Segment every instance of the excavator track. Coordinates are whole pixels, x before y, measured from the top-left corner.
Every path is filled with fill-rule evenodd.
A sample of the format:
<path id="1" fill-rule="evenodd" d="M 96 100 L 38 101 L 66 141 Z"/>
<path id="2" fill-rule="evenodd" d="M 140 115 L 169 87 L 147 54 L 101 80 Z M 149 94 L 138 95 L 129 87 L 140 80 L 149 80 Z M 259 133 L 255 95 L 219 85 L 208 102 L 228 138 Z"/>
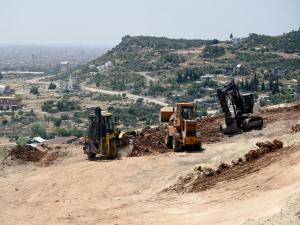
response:
<path id="1" fill-rule="evenodd" d="M 243 121 L 242 126 L 243 131 L 249 131 L 255 129 L 262 129 L 263 125 L 263 118 L 259 116 L 252 116 L 248 118 Z"/>

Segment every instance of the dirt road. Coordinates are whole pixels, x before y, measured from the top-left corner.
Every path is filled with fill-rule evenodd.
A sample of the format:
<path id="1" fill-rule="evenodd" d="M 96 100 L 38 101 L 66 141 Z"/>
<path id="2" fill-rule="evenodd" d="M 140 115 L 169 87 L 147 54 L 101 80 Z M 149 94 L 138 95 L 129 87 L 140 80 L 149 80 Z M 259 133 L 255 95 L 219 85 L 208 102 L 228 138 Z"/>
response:
<path id="1" fill-rule="evenodd" d="M 0 224 L 120 224 L 170 224 L 175 225 L 188 224 L 192 225 L 239 224 L 299 224 L 300 220 L 300 132 L 295 133 L 291 132 L 291 127 L 300 120 L 300 114 L 288 120 L 281 119 L 271 123 L 262 131 L 254 131 L 228 138 L 220 142 L 204 145 L 204 152 L 188 153 L 169 153 L 129 158 L 123 156 L 120 160 L 110 161 L 87 161 L 81 151 L 80 145 L 68 147 L 72 154 L 48 167 L 42 167 L 32 164 L 22 164 L 16 167 L 10 167 L 6 169 L 5 176 L 0 177 Z M 179 176 L 185 175 L 196 166 L 200 165 L 213 167 L 221 162 L 228 162 L 243 155 L 251 149 L 254 149 L 256 141 L 272 140 L 276 138 L 282 140 L 285 146 L 295 145 L 299 150 L 268 166 L 236 180 L 220 183 L 211 189 L 197 193 L 182 194 L 160 192 L 165 188 L 175 183 Z"/>

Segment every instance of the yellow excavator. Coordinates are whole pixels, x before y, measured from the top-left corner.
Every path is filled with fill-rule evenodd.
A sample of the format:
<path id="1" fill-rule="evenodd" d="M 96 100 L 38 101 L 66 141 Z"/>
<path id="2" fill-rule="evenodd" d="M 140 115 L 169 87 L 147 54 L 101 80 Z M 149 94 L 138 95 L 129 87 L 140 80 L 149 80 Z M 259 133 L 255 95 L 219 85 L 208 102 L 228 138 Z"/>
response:
<path id="1" fill-rule="evenodd" d="M 163 107 L 160 111 L 160 122 L 168 122 L 165 139 L 165 143 L 169 148 L 173 148 L 174 151 L 181 151 L 188 147 L 195 149 L 201 150 L 201 141 L 200 134 L 196 132 L 197 125 L 196 116 L 197 118 L 196 111 L 196 105 L 190 101 L 186 103 L 177 103 L 175 107 Z"/>
<path id="2" fill-rule="evenodd" d="M 97 154 L 101 154 L 109 159 L 113 159 L 117 158 L 118 154 L 118 148 L 129 145 L 129 140 L 127 134 L 114 126 L 117 124 L 113 121 L 112 114 L 107 112 L 103 112 L 100 107 L 96 107 L 95 114 L 90 116 L 90 124 L 88 129 L 83 138 L 84 144 L 83 149 L 85 154 L 87 154 L 89 159 L 91 160 L 95 158 Z"/>

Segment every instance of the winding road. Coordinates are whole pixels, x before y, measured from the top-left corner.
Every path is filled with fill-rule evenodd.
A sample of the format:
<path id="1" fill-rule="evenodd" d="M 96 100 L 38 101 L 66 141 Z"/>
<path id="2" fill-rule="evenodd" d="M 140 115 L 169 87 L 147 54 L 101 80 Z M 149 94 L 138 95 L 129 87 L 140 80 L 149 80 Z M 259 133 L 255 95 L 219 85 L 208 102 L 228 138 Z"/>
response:
<path id="1" fill-rule="evenodd" d="M 143 96 L 137 95 L 132 94 L 127 92 L 128 91 L 116 91 L 104 90 L 102 89 L 89 87 L 85 86 L 81 86 L 81 89 L 84 91 L 88 91 L 97 93 L 101 93 L 109 95 L 119 95 L 126 94 L 126 98 L 127 96 L 128 98 L 136 101 L 137 99 L 142 98 L 144 99 L 144 102 L 153 103 L 163 106 L 168 106 L 168 102 L 167 104 L 164 99 L 157 99 Z"/>

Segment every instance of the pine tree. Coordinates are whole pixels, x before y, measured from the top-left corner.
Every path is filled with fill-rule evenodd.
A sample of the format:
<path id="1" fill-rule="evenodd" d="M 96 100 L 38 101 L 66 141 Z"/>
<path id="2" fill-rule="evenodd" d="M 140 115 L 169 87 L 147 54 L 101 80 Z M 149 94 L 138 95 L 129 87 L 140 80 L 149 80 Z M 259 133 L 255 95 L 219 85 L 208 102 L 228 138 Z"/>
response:
<path id="1" fill-rule="evenodd" d="M 261 91 L 265 91 L 265 84 L 263 80 L 261 86 Z"/>
<path id="2" fill-rule="evenodd" d="M 245 87 L 244 84 L 244 80 L 242 79 L 240 86 L 243 91 Z"/>
<path id="3" fill-rule="evenodd" d="M 254 77 L 251 83 L 252 89 L 253 91 L 257 91 L 258 89 L 259 81 L 257 77 L 256 72 L 254 76 Z"/>
<path id="4" fill-rule="evenodd" d="M 230 37 L 231 40 L 233 38 L 233 34 L 231 32 Z"/>
<path id="5" fill-rule="evenodd" d="M 250 87 L 248 80 L 246 80 L 245 86 L 245 90 L 248 91 L 249 91 Z"/>

